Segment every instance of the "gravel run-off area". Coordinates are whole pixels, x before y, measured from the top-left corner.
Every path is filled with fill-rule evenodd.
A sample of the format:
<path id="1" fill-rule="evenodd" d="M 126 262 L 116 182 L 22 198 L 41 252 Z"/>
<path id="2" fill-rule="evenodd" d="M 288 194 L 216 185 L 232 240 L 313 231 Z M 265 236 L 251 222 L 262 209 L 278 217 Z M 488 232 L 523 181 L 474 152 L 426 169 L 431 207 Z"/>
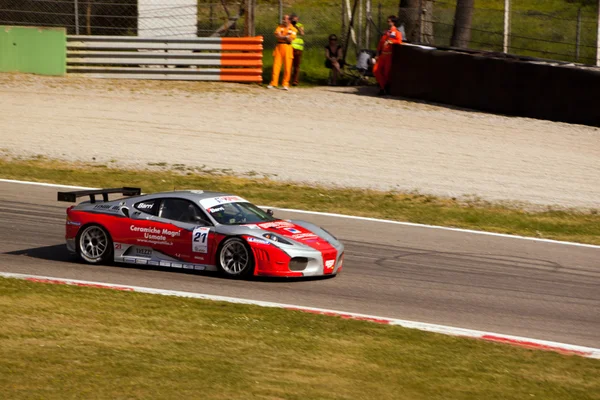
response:
<path id="1" fill-rule="evenodd" d="M 111 80 L 68 77 L 44 77 L 20 74 L 0 74 L 0 157 L 24 157 L 41 155 L 55 159 L 101 163 L 118 167 L 150 168 L 164 163 L 231 171 L 239 175 L 263 174 L 274 179 L 304 183 L 403 191 L 461 198 L 475 197 L 493 201 L 527 202 L 534 206 L 552 206 L 582 208 L 600 208 L 600 128 L 489 114 L 392 98 L 377 97 L 375 87 L 330 87 L 294 88 L 289 92 L 269 90 L 257 85 Z"/>

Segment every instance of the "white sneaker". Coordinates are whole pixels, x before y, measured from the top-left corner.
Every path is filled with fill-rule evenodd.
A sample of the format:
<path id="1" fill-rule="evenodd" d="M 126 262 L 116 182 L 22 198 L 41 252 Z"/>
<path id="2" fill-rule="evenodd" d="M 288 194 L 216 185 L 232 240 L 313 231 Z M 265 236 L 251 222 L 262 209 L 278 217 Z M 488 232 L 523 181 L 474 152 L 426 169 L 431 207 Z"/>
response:
<path id="1" fill-rule="evenodd" d="M 267 89 L 271 89 L 276 88 L 272 85 L 268 85 L 267 88 Z"/>
<path id="2" fill-rule="evenodd" d="M 289 91 L 289 87 L 285 86 L 284 87 L 283 85 L 282 90 Z"/>

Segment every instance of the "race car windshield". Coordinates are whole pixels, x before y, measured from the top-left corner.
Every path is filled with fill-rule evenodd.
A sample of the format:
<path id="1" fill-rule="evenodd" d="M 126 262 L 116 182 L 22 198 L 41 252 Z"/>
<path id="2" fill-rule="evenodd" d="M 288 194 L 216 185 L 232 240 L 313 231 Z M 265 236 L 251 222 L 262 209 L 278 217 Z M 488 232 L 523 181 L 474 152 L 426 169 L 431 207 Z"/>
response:
<path id="1" fill-rule="evenodd" d="M 217 205 L 207 209 L 208 213 L 220 224 L 229 225 L 234 225 L 250 223 L 259 223 L 273 221 L 276 219 L 250 202 L 236 202 Z"/>

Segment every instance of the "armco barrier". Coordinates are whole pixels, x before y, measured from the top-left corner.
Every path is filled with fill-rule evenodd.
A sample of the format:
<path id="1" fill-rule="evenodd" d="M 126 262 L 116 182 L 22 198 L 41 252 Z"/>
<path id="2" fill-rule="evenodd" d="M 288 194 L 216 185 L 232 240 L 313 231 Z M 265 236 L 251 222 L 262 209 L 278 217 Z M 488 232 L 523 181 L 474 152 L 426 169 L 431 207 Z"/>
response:
<path id="1" fill-rule="evenodd" d="M 516 59 L 498 57 L 492 54 L 478 53 L 474 54 L 402 45 L 394 46 L 391 91 L 393 95 L 440 103 L 489 112 L 596 126 L 600 126 L 600 70 L 561 65 L 553 65 L 540 61 L 527 61 Z"/>
<path id="2" fill-rule="evenodd" d="M 171 39 L 106 36 L 67 36 L 67 73 L 72 74 L 85 74 L 90 77 L 105 78 L 188 80 L 246 82 L 262 82 L 262 65 L 263 37 L 219 38 L 219 37 L 180 39 Z"/>
<path id="3" fill-rule="evenodd" d="M 65 66 L 66 29 L 62 28 L 23 27 L 9 26 L 0 26 L 0 72 L 19 72 L 49 75 L 64 75 L 66 71 Z"/>

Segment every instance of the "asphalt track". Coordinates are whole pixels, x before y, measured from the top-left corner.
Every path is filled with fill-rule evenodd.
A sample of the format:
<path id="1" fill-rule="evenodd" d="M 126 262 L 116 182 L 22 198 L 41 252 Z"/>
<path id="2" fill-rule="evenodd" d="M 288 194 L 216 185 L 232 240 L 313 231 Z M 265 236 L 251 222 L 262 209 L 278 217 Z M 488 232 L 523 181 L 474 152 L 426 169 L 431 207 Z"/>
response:
<path id="1" fill-rule="evenodd" d="M 177 271 L 136 266 L 89 266 L 78 262 L 67 253 L 63 243 L 66 203 L 56 202 L 56 188 L 6 183 L 0 183 L 0 271 L 22 273 L 227 296 L 332 309 L 433 323 L 600 348 L 600 249 L 434 229 L 313 215 L 276 212 L 279 217 L 304 219 L 320 224 L 337 235 L 347 246 L 344 272 L 335 278 L 293 281 L 269 280 L 236 281 L 205 273 Z"/>

